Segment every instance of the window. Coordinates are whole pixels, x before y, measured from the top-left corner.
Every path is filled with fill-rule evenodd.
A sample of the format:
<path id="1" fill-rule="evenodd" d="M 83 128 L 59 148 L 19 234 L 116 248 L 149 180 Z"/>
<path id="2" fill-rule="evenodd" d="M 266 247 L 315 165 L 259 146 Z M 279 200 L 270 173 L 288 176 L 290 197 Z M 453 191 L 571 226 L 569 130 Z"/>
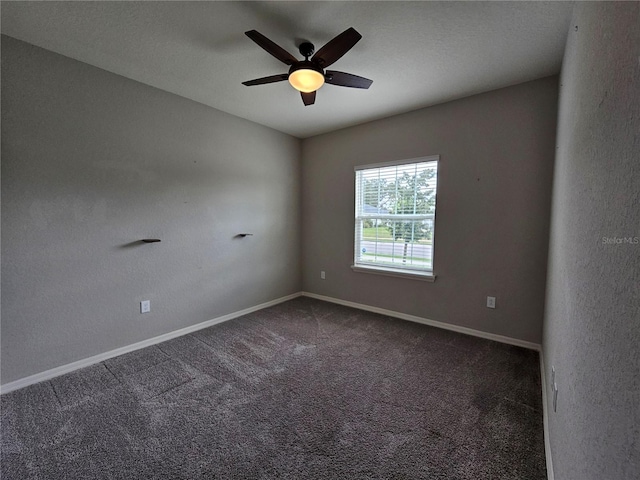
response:
<path id="1" fill-rule="evenodd" d="M 413 277 L 433 281 L 433 252 L 438 156 L 431 156 L 422 158 L 389 163 L 356 167 L 355 178 L 355 248 L 353 269 L 357 271 Z"/>

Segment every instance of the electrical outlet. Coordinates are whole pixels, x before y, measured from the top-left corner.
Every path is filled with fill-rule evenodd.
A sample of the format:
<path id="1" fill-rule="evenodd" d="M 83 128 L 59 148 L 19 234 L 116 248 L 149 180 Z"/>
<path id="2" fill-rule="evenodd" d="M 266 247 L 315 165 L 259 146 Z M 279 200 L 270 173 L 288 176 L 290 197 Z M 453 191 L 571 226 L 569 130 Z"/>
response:
<path id="1" fill-rule="evenodd" d="M 486 306 L 489 308 L 495 309 L 496 307 L 496 297 L 488 296 L 487 297 L 487 301 Z"/>
<path id="2" fill-rule="evenodd" d="M 140 301 L 140 312 L 141 314 L 150 312 L 150 300 Z"/>
<path id="3" fill-rule="evenodd" d="M 321 271 L 320 274 L 320 278 L 324 280 L 326 278 L 325 273 L 325 271 Z"/>

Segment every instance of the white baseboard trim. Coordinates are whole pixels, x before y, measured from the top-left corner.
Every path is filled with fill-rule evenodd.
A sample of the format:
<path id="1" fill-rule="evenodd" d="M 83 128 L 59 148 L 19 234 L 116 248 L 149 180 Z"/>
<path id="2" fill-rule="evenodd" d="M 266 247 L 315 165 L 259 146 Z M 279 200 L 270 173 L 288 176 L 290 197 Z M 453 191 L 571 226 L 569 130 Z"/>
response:
<path id="1" fill-rule="evenodd" d="M 449 330 L 456 332 L 535 350 L 540 352 L 541 348 L 539 344 L 445 323 L 394 311 L 307 292 L 298 292 L 293 294 L 267 302 L 187 327 L 90 357 L 35 374 L 0 386 L 0 394 L 6 393 L 38 383 L 106 360 L 127 353 L 153 345 L 248 314 L 253 312 L 291 300 L 300 296 L 304 296 L 401 319 Z M 548 437 L 547 433 L 546 410 L 545 411 L 545 443 Z M 543 380 L 543 398 L 546 408 L 545 391 L 545 386 Z M 550 461 L 550 454 L 547 452 L 548 466 Z M 554 480 L 551 475 L 548 480 Z"/>
<path id="2" fill-rule="evenodd" d="M 169 340 L 184 335 L 266 308 L 294 299 L 302 295 L 301 291 L 293 294 L 267 302 L 187 327 L 116 349 L 61 366 L 14 381 L 0 386 L 0 393 L 3 394 L 41 382 L 106 360 L 117 356 L 137 350 Z"/>
<path id="3" fill-rule="evenodd" d="M 545 454 L 547 473 L 547 480 L 554 480 L 554 474 L 552 457 L 549 434 L 549 416 L 548 407 L 547 378 L 545 373 L 544 358 L 543 351 L 541 350 L 539 355 L 540 361 L 540 369 L 542 389 L 543 417 L 543 424 L 544 440 Z"/>
<path id="4" fill-rule="evenodd" d="M 342 305 L 362 310 L 373 312 L 392 317 L 423 324 L 456 332 L 521 347 L 537 351 L 541 350 L 540 344 L 495 334 L 437 321 L 403 313 L 385 309 L 343 300 L 331 297 L 306 292 L 302 292 L 302 295 L 312 298 Z"/>

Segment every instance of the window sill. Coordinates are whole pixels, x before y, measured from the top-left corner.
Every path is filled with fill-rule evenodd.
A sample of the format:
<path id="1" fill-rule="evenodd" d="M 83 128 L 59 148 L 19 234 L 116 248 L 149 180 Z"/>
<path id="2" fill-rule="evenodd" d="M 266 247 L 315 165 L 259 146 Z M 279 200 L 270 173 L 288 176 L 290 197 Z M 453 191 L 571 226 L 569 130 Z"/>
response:
<path id="1" fill-rule="evenodd" d="M 376 274 L 411 279 L 430 282 L 435 282 L 436 275 L 432 273 L 403 270 L 373 266 L 352 265 L 351 269 L 356 272 L 363 273 Z"/>

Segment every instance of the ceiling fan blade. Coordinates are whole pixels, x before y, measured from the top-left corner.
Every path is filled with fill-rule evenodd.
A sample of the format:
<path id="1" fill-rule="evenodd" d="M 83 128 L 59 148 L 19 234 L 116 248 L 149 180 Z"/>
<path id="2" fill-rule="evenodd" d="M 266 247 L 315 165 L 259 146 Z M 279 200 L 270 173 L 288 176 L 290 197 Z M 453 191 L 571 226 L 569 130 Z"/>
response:
<path id="1" fill-rule="evenodd" d="M 266 37 L 255 30 L 251 30 L 244 33 L 253 41 L 266 51 L 279 60 L 288 65 L 298 62 L 298 61 L 295 57 Z"/>
<path id="2" fill-rule="evenodd" d="M 326 68 L 335 62 L 354 46 L 362 37 L 353 27 L 351 27 L 331 40 L 316 52 L 312 59 L 313 60 L 317 61 L 322 68 Z"/>
<path id="3" fill-rule="evenodd" d="M 331 71 L 327 70 L 325 73 L 325 82 L 329 84 L 346 87 L 365 89 L 368 89 L 373 82 L 372 80 L 352 74 L 336 71 Z"/>
<path id="4" fill-rule="evenodd" d="M 265 77 L 260 78 L 248 81 L 242 82 L 242 84 L 246 86 L 250 86 L 266 84 L 277 82 L 284 81 L 288 79 L 288 74 L 287 73 Z"/>
<path id="5" fill-rule="evenodd" d="M 316 90 L 312 92 L 306 93 L 301 91 L 301 95 L 304 105 L 307 106 L 311 105 L 315 103 L 316 94 Z"/>

